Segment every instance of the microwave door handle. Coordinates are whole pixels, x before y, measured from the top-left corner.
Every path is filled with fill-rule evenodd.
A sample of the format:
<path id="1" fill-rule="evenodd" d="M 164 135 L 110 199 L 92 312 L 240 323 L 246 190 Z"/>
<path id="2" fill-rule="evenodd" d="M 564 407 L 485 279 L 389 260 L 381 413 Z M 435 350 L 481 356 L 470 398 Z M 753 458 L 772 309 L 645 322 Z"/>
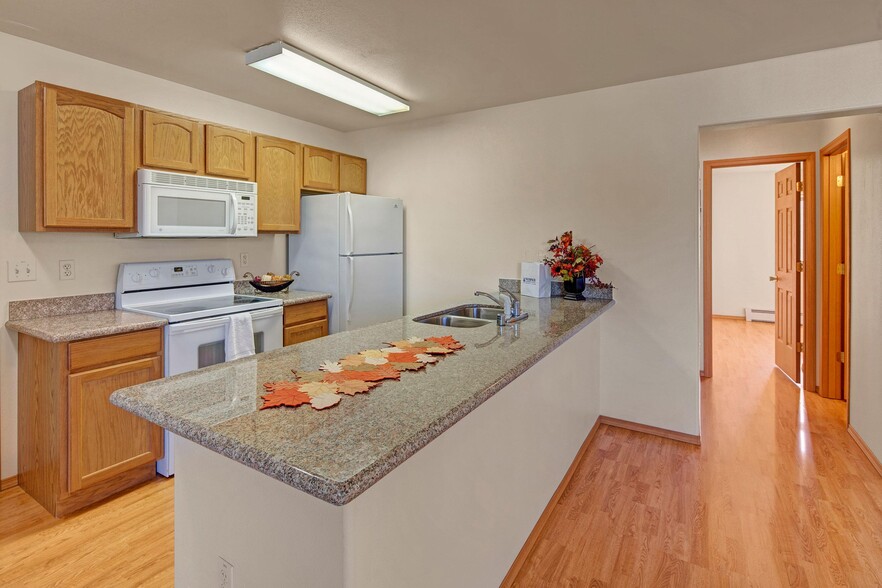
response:
<path id="1" fill-rule="evenodd" d="M 230 202 L 230 212 L 229 225 L 228 230 L 229 234 L 235 236 L 237 231 L 238 206 L 237 200 L 234 193 L 230 192 L 229 194 Z"/>

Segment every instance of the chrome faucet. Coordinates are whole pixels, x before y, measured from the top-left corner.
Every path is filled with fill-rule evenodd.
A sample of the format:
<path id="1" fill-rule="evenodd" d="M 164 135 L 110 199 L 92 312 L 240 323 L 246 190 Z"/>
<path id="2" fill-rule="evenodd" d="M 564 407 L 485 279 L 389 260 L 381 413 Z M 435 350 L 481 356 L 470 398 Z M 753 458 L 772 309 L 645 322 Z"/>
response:
<path id="1" fill-rule="evenodd" d="M 490 299 L 497 305 L 503 307 L 503 312 L 497 318 L 497 325 L 502 326 L 523 320 L 529 317 L 528 313 L 521 313 L 520 306 L 520 301 L 516 295 L 509 290 L 500 286 L 500 298 L 483 291 L 476 291 L 474 296 L 484 296 Z"/>

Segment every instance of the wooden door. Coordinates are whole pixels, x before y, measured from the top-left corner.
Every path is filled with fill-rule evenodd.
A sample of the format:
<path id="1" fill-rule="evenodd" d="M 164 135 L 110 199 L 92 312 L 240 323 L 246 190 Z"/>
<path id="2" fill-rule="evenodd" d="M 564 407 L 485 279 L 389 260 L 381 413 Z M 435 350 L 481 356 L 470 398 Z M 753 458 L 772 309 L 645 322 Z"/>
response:
<path id="1" fill-rule="evenodd" d="M 366 175 L 367 161 L 362 158 L 345 155 L 340 155 L 339 158 L 339 190 L 342 192 L 349 192 L 361 194 L 366 194 Z"/>
<path id="2" fill-rule="evenodd" d="M 162 377 L 162 363 L 160 357 L 151 357 L 74 374 L 68 377 L 69 395 L 69 491 L 73 492 L 91 486 L 129 470 L 162 457 L 162 428 L 110 404 L 109 397 L 116 390 Z"/>
<path id="3" fill-rule="evenodd" d="M 309 146 L 303 146 L 303 188 L 320 191 L 335 192 L 339 190 L 339 154 L 332 151 Z"/>
<path id="4" fill-rule="evenodd" d="M 188 173 L 202 173 L 204 164 L 202 126 L 199 121 L 165 113 L 149 110 L 141 110 L 141 136 L 142 164 L 147 167 L 172 170 Z"/>
<path id="5" fill-rule="evenodd" d="M 848 400 L 848 370 L 849 276 L 849 207 L 850 194 L 849 133 L 845 133 L 821 151 L 822 161 L 822 258 L 821 377 L 820 395 L 829 398 Z"/>
<path id="6" fill-rule="evenodd" d="M 254 180 L 254 137 L 250 132 L 209 124 L 205 126 L 206 134 L 205 146 L 206 152 L 205 171 L 209 175 L 248 180 Z"/>
<path id="7" fill-rule="evenodd" d="M 295 142 L 263 136 L 258 136 L 256 140 L 256 178 L 258 185 L 258 228 L 259 232 L 289 233 L 299 231 L 300 227 L 301 146 Z"/>
<path id="8" fill-rule="evenodd" d="M 775 175 L 775 282 L 776 286 L 775 325 L 775 355 L 776 365 L 795 382 L 800 382 L 800 338 L 801 298 L 800 277 L 797 267 L 800 254 L 800 192 L 797 187 L 801 177 L 800 164 L 793 164 Z"/>
<path id="9" fill-rule="evenodd" d="M 135 108 L 132 104 L 64 88 L 47 85 L 43 87 L 43 166 L 44 174 L 43 223 L 46 228 L 57 228 L 122 230 L 134 228 L 135 158 Z"/>
<path id="10" fill-rule="evenodd" d="M 327 336 L 329 327 L 327 319 L 316 321 L 288 327 L 284 328 L 284 346 L 287 346 L 303 342 L 322 337 Z"/>

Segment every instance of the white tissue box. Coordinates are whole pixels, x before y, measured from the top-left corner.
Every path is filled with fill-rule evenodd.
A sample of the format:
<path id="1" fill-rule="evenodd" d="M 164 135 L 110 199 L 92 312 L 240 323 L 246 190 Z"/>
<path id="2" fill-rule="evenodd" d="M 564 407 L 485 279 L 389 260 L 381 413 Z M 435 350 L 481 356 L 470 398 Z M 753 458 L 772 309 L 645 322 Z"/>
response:
<path id="1" fill-rule="evenodd" d="M 550 297 L 551 289 L 551 279 L 549 266 L 539 262 L 521 262 L 521 294 L 531 297 L 540 298 L 545 298 Z"/>

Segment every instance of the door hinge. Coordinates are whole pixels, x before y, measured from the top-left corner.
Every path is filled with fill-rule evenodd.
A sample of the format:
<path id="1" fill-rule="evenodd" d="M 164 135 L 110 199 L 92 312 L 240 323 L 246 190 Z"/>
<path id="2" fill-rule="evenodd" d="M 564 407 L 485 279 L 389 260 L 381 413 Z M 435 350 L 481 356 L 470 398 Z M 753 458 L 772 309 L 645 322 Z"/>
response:
<path id="1" fill-rule="evenodd" d="M 836 274 L 844 276 L 846 273 L 846 267 L 844 263 L 839 263 L 838 265 L 837 263 Z"/>
<path id="2" fill-rule="evenodd" d="M 796 191 L 800 192 L 804 192 L 805 186 L 803 181 L 797 181 L 796 184 Z"/>
<path id="3" fill-rule="evenodd" d="M 836 355 L 838 355 L 838 361 L 842 363 L 845 363 L 846 357 L 845 352 L 840 352 Z"/>
<path id="4" fill-rule="evenodd" d="M 799 352 L 804 352 L 804 343 L 800 342 L 797 342 L 796 345 L 796 351 Z"/>
<path id="5" fill-rule="evenodd" d="M 803 272 L 804 270 L 804 263 L 801 261 L 797 261 L 796 264 L 796 271 L 799 272 Z"/>
<path id="6" fill-rule="evenodd" d="M 836 179 L 836 183 L 837 187 L 844 187 L 844 176 L 842 175 L 838 175 Z"/>

